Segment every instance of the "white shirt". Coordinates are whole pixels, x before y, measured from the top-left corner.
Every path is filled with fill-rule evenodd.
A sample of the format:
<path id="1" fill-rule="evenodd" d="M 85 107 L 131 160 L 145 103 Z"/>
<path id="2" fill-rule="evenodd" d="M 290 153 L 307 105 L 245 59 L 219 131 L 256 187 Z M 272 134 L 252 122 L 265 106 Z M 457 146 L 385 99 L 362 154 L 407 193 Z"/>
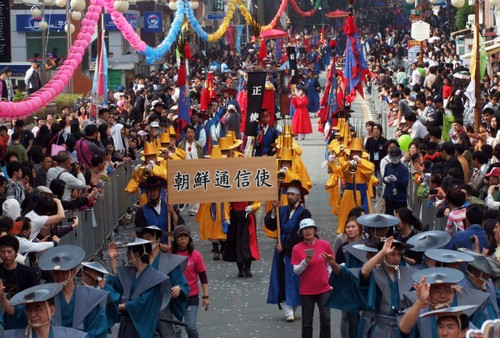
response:
<path id="1" fill-rule="evenodd" d="M 424 138 L 428 133 L 428 132 L 425 126 L 418 120 L 417 120 L 411 128 L 411 135 L 412 139 L 419 138 Z"/>
<path id="2" fill-rule="evenodd" d="M 30 237 L 30 241 L 37 237 L 40 231 L 47 221 L 47 220 L 49 216 L 45 215 L 39 216 L 36 212 L 32 210 L 28 214 L 24 215 L 31 220 L 32 225 Z"/>
<path id="3" fill-rule="evenodd" d="M 198 159 L 198 155 L 197 148 L 195 142 L 194 142 L 190 144 L 188 143 L 190 142 L 186 141 L 185 148 L 184 150 L 186 151 L 186 159 Z"/>

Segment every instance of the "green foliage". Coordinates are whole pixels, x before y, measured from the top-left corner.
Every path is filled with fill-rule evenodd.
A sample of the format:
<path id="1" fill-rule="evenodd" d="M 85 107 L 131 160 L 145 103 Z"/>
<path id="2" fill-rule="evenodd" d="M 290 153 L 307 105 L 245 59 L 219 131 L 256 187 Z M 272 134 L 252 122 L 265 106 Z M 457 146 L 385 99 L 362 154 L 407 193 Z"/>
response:
<path id="1" fill-rule="evenodd" d="M 56 111 L 59 113 L 62 109 L 64 106 L 68 106 L 71 110 L 76 100 L 84 95 L 82 94 L 60 94 L 50 103 L 52 103 L 56 105 Z"/>
<path id="2" fill-rule="evenodd" d="M 459 30 L 465 29 L 468 19 L 468 15 L 474 14 L 475 13 L 474 6 L 469 5 L 467 1 L 463 4 L 465 5 L 458 9 L 457 10 L 455 18 L 456 29 Z"/>
<path id="3" fill-rule="evenodd" d="M 19 91 L 17 91 L 14 95 L 13 102 L 14 100 L 14 102 L 23 100 L 26 96 L 23 92 Z"/>

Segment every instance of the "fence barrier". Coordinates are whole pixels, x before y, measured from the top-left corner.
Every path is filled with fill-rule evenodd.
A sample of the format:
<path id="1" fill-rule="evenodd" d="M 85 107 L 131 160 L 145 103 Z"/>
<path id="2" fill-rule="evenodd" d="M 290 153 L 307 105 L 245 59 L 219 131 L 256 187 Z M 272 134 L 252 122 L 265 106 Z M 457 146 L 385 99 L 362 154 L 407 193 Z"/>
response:
<path id="1" fill-rule="evenodd" d="M 138 162 L 133 162 L 117 167 L 109 177 L 109 182 L 105 182 L 101 194 L 100 198 L 96 200 L 93 208 L 85 210 L 70 210 L 66 211 L 66 217 L 78 216 L 79 220 L 79 224 L 77 228 L 62 238 L 61 244 L 69 244 L 76 245 L 84 249 L 86 253 L 86 259 L 89 259 L 101 253 L 103 248 L 107 246 L 106 241 L 117 226 L 129 207 L 133 205 L 138 199 L 138 195 L 127 195 L 124 190 L 132 175 L 133 169 Z"/>
<path id="2" fill-rule="evenodd" d="M 429 203 L 427 199 L 418 198 L 416 194 L 419 184 L 415 183 L 412 176 L 410 178 L 410 182 L 408 188 L 408 207 L 412 210 L 414 215 L 419 219 L 424 226 L 428 226 L 429 230 L 444 230 L 446 222 L 446 218 L 437 218 L 436 216 L 437 208 L 431 203 Z M 380 93 L 376 87 L 372 85 L 370 96 L 370 101 L 371 107 L 375 110 L 375 114 L 378 118 L 378 122 L 382 125 L 385 136 L 388 139 L 396 138 L 395 137 L 396 128 L 388 126 L 388 117 L 390 113 L 390 109 L 388 103 L 379 98 Z M 410 174 L 414 169 L 410 166 Z"/>

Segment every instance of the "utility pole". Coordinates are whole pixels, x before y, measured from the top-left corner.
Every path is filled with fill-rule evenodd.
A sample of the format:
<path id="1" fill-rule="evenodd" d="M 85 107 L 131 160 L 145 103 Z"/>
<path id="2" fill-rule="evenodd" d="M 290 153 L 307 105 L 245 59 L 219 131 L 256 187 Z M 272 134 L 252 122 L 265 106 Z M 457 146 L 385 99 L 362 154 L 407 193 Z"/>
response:
<path id="1" fill-rule="evenodd" d="M 479 127 L 481 123 L 481 111 L 482 107 L 481 90 L 480 65 L 480 42 L 479 35 L 480 37 L 479 14 L 479 0 L 475 0 L 474 4 L 475 10 L 474 24 L 476 33 L 474 37 L 475 41 L 475 56 L 476 54 L 475 63 L 475 70 L 474 74 L 470 74 L 473 76 L 475 83 L 475 96 L 476 102 L 474 108 L 474 129 L 475 133 L 479 133 Z"/>

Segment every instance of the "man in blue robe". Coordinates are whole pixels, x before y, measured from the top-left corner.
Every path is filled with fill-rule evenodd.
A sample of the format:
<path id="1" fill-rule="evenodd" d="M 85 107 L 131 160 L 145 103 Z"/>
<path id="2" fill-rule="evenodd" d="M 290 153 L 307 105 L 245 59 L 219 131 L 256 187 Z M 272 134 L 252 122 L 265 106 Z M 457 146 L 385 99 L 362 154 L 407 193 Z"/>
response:
<path id="1" fill-rule="evenodd" d="M 317 113 L 319 109 L 319 94 L 321 90 L 320 84 L 318 78 L 319 77 L 317 74 L 313 74 L 313 70 L 308 68 L 307 73 L 307 79 L 305 80 L 306 90 L 306 95 L 308 99 L 308 104 L 307 108 L 309 113 Z"/>
<path id="2" fill-rule="evenodd" d="M 134 241 L 127 244 L 128 266 L 116 267 L 116 261 L 118 254 L 116 243 L 111 242 L 108 251 L 111 262 L 112 272 L 117 272 L 117 276 L 108 276 L 108 282 L 116 292 L 118 292 L 121 296 L 119 308 L 121 314 L 118 338 L 152 338 L 156 336 L 160 311 L 166 307 L 170 300 L 170 280 L 168 276 L 153 269 L 149 263 L 149 256 L 152 251 L 152 246 L 150 242 L 136 237 Z"/>
<path id="3" fill-rule="evenodd" d="M 32 287 L 16 294 L 10 301 L 9 306 L 21 309 L 26 316 L 29 323 L 27 329 L 7 330 L 2 337 L 9 338 L 23 338 L 27 336 L 34 338 L 40 337 L 59 338 L 80 338 L 89 337 L 86 333 L 75 329 L 57 326 L 51 323 L 51 319 L 55 316 L 56 310 L 54 303 L 54 298 L 62 291 L 63 286 L 57 283 L 49 283 Z"/>
<path id="4" fill-rule="evenodd" d="M 303 197 L 309 193 L 302 185 L 300 181 L 296 180 L 289 183 L 283 183 L 282 188 L 286 190 L 288 205 L 280 208 L 278 200 L 274 202 L 274 208 L 265 217 L 265 223 L 267 228 L 273 232 L 280 226 L 280 240 L 277 244 L 274 252 L 267 301 L 270 304 L 278 304 L 281 310 L 281 303 L 285 302 L 284 308 L 286 320 L 292 323 L 295 319 L 294 313 L 296 308 L 301 305 L 299 290 L 300 283 L 299 276 L 293 272 L 293 267 L 291 263 L 291 255 L 293 246 L 301 241 L 301 237 L 297 233 L 300 221 L 306 218 L 311 218 L 311 213 L 302 205 Z M 279 208 L 279 225 L 277 219 L 276 208 Z"/>
<path id="5" fill-rule="evenodd" d="M 159 247 L 162 230 L 153 225 L 142 229 L 137 235 L 141 238 L 146 240 L 152 243 L 152 251 L 150 255 L 150 264 L 156 270 L 165 274 L 170 278 L 171 290 L 171 299 L 168 306 L 160 312 L 160 317 L 161 321 L 159 327 L 160 336 L 171 337 L 181 337 L 181 327 L 175 321 L 181 321 L 184 317 L 187 306 L 187 301 L 190 291 L 189 284 L 184 276 L 184 272 L 187 262 L 187 257 L 160 251 L 160 245 Z"/>
<path id="6" fill-rule="evenodd" d="M 52 318 L 52 323 L 57 326 L 71 327 L 87 333 L 88 337 L 103 338 L 107 337 L 107 321 L 104 308 L 106 304 L 108 293 L 105 291 L 75 284 L 75 279 L 79 265 L 83 260 L 85 256 L 85 251 L 79 247 L 72 245 L 60 245 L 49 250 L 42 255 L 39 261 L 39 266 L 42 271 L 51 271 L 54 281 L 63 285 L 63 289 L 55 298 L 56 315 Z"/>
<path id="7" fill-rule="evenodd" d="M 260 123 L 257 130 L 257 136 L 255 145 L 256 147 L 255 156 L 273 156 L 276 151 L 275 146 L 276 140 L 278 137 L 278 133 L 276 129 L 269 125 L 270 115 L 266 108 L 262 108 L 262 112 L 260 116 Z"/>

